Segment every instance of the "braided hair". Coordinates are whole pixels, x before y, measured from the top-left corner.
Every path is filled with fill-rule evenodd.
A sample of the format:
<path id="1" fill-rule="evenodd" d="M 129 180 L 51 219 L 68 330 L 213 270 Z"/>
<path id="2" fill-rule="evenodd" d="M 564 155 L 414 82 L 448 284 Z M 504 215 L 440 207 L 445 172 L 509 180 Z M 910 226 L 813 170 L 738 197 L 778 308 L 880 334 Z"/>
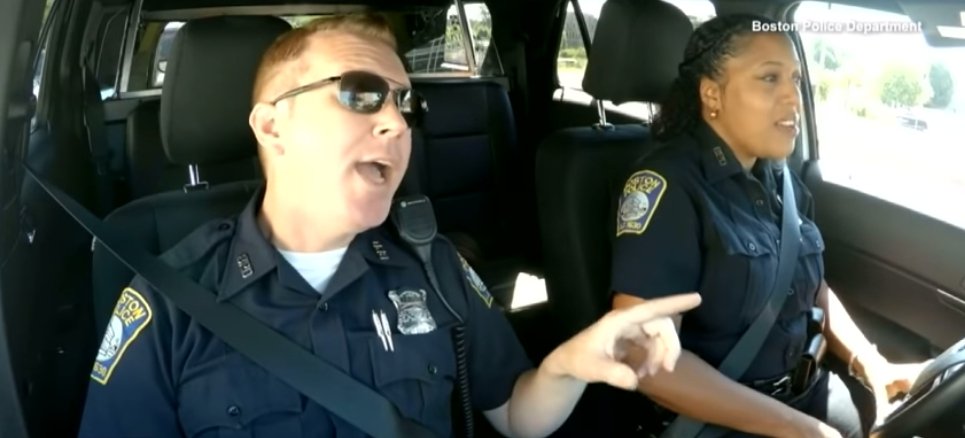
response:
<path id="1" fill-rule="evenodd" d="M 724 64 L 727 58 L 735 56 L 742 47 L 742 38 L 761 31 L 755 28 L 755 24 L 775 25 L 774 21 L 765 17 L 747 14 L 735 14 L 715 17 L 699 26 L 691 36 L 685 49 L 683 62 L 678 66 L 678 75 L 672 86 L 652 124 L 653 136 L 659 140 L 669 139 L 691 128 L 701 117 L 702 102 L 699 93 L 700 79 L 706 77 L 718 81 L 723 75 Z"/>

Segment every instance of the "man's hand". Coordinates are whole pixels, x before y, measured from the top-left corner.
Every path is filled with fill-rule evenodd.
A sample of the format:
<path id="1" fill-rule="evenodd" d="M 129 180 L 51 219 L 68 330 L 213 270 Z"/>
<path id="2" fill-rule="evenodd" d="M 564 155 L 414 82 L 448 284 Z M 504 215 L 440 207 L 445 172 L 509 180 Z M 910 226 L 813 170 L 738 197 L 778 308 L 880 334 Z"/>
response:
<path id="1" fill-rule="evenodd" d="M 561 345 L 544 360 L 542 368 L 551 375 L 574 378 L 590 383 L 603 382 L 624 389 L 633 390 L 637 388 L 639 378 L 657 373 L 661 367 L 668 371 L 672 371 L 681 352 L 680 342 L 673 322 L 669 316 L 684 312 L 698 306 L 701 301 L 699 294 L 691 293 L 650 300 L 628 308 L 613 310 L 592 325 Z M 626 348 L 631 343 L 648 351 L 647 360 L 636 370 L 622 362 Z"/>

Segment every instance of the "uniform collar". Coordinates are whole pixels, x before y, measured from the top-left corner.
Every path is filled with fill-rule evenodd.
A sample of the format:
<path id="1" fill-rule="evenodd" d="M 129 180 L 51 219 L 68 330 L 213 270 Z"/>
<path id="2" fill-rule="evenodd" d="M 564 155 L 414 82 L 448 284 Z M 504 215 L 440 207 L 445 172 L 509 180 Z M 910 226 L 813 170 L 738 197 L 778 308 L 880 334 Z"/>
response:
<path id="1" fill-rule="evenodd" d="M 328 300 L 347 288 L 374 267 L 381 267 L 404 268 L 412 266 L 402 249 L 391 241 L 384 228 L 382 227 L 361 233 L 355 237 L 349 246 L 343 259 L 326 288 L 324 292 L 324 300 Z M 288 279 L 280 278 L 284 285 Z M 300 276 L 296 280 L 303 281 Z M 294 272 L 293 268 L 288 272 Z"/>
<path id="2" fill-rule="evenodd" d="M 784 160 L 779 161 L 762 159 L 758 159 L 751 170 L 751 172 L 757 180 L 761 182 L 768 190 L 776 190 L 779 188 L 778 181 L 780 181 L 783 176 Z"/>
<path id="3" fill-rule="evenodd" d="M 225 263 L 218 291 L 218 301 L 227 300 L 277 267 L 277 252 L 263 234 L 257 222 L 257 214 L 260 209 L 264 194 L 264 185 L 252 196 L 245 208 L 236 219 L 235 233 L 231 240 L 227 259 Z"/>
<path id="4" fill-rule="evenodd" d="M 227 300 L 273 271 L 279 269 L 279 281 L 283 284 L 292 286 L 305 283 L 294 268 L 277 269 L 281 263 L 286 263 L 281 255 L 262 232 L 257 219 L 264 195 L 264 186 L 255 193 L 237 219 L 235 233 L 232 239 L 218 290 L 218 301 Z M 371 265 L 398 267 L 412 266 L 407 261 L 402 249 L 395 241 L 394 236 L 383 226 L 358 234 L 351 242 L 339 267 L 329 284 L 327 291 L 337 291 L 343 289 L 370 269 Z"/>
<path id="5" fill-rule="evenodd" d="M 730 177 L 743 172 L 743 168 L 730 148 L 705 121 L 700 120 L 694 130 L 693 134 L 700 147 L 701 161 L 704 172 L 709 182 L 715 183 L 725 178 Z"/>

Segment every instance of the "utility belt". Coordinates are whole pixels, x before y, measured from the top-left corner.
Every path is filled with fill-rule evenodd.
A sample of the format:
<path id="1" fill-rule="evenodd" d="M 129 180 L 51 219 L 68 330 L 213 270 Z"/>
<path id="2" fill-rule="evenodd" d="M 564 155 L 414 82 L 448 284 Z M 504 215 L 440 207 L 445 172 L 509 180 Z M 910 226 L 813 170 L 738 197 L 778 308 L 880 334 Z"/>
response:
<path id="1" fill-rule="evenodd" d="M 784 402 L 791 400 L 807 392 L 811 385 L 820 375 L 821 366 L 827 349 L 827 341 L 823 333 L 825 325 L 825 317 L 823 309 L 815 307 L 808 311 L 808 325 L 807 329 L 808 339 L 804 350 L 795 368 L 786 373 L 771 378 L 742 383 L 747 386 Z"/>

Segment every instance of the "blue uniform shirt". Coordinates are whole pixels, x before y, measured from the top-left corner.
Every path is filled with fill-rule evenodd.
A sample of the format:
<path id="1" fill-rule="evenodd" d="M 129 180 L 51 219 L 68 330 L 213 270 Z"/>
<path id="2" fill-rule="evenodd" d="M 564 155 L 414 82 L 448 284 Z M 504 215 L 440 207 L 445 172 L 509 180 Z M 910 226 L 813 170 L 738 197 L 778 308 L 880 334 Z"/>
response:
<path id="1" fill-rule="evenodd" d="M 704 299 L 702 305 L 686 314 L 682 320 L 680 334 L 682 346 L 716 368 L 764 307 L 777 273 L 781 227 L 782 168 L 767 160 L 758 160 L 751 172 L 745 172 L 729 148 L 707 124 L 701 122 L 690 132 L 667 142 L 643 161 L 638 171 L 629 177 L 623 190 L 618 215 L 612 267 L 612 290 L 648 299 L 684 292 L 699 291 Z M 741 380 L 754 380 L 776 377 L 793 369 L 804 351 L 807 334 L 807 311 L 813 306 L 824 274 L 822 237 L 813 220 L 813 200 L 806 186 L 795 175 L 792 179 L 801 220 L 801 251 L 790 291 L 780 292 L 791 294 L 759 355 Z"/>
<path id="2" fill-rule="evenodd" d="M 315 291 L 263 236 L 255 219 L 262 195 L 258 194 L 239 217 L 204 225 L 163 256 L 165 261 L 215 294 L 219 302 L 235 305 L 394 402 L 404 416 L 422 423 L 440 436 L 452 435 L 451 398 L 455 390 L 456 359 L 451 329 L 456 321 L 434 294 L 420 262 L 386 227 L 358 234 L 322 295 Z M 183 313 L 138 277 L 121 294 L 94 366 L 80 435 L 86 437 L 222 437 L 226 436 L 315 437 L 360 437 L 364 434 L 242 356 Z M 481 282 L 451 245 L 440 239 L 432 247 L 441 284 L 459 285 L 458 290 L 444 290 L 447 301 L 466 319 L 471 397 L 475 408 L 486 411 L 500 406 L 509 400 L 517 377 L 532 366 L 509 324 Z M 384 313 L 391 331 L 391 346 L 377 331 L 372 315 Z M 424 333 L 417 329 L 429 327 L 426 309 L 436 329 Z"/>

